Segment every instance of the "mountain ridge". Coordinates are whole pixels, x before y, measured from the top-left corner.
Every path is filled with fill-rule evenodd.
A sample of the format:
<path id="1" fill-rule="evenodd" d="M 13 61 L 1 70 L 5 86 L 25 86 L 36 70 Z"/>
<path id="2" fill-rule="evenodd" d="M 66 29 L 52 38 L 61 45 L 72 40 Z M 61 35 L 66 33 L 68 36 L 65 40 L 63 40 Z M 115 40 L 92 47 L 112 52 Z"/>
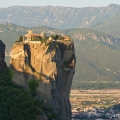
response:
<path id="1" fill-rule="evenodd" d="M 119 30 L 120 26 L 120 22 L 119 21 L 120 17 L 120 13 L 119 13 L 117 14 L 116 14 L 112 16 L 108 19 L 102 22 L 101 24 L 93 26 L 92 28 L 96 30 L 102 31 L 108 33 L 106 34 L 110 34 L 118 38 L 120 37 L 119 33 L 120 29 Z"/>
<path id="2" fill-rule="evenodd" d="M 39 27 L 25 27 L 16 25 L 11 23 L 5 23 L 7 22 L 0 24 L 0 34 L 1 38 L 4 42 L 6 45 L 7 51 L 11 50 L 10 49 L 10 48 L 14 42 L 15 41 L 19 38 L 20 35 L 24 35 L 23 36 L 30 30 L 31 30 L 36 33 L 41 34 L 39 33 L 44 32 L 49 35 L 55 34 L 66 35 L 70 36 L 71 38 L 75 40 L 75 44 L 78 44 L 80 40 L 81 41 L 85 41 L 87 39 L 93 39 L 95 41 L 100 41 L 105 43 L 108 44 L 112 45 L 113 44 L 119 44 L 119 39 L 114 37 L 115 36 L 112 36 L 103 32 L 88 28 L 83 28 L 67 29 L 62 29 L 64 30 L 60 29 L 52 28 L 43 26 Z"/>
<path id="3" fill-rule="evenodd" d="M 70 7 L 52 6 L 40 6 L 36 7 L 26 6 L 14 6 L 6 8 L 1 8 L 0 11 L 0 23 L 6 22 L 10 22 L 18 25 L 25 26 L 33 27 L 34 26 L 45 26 L 57 28 L 62 29 L 78 28 L 85 27 L 90 27 L 95 24 L 101 23 L 103 21 L 107 19 L 113 15 L 119 13 L 120 9 L 120 5 L 114 4 L 110 4 L 109 6 L 105 7 L 92 7 L 74 8 Z"/>
<path id="4" fill-rule="evenodd" d="M 120 58 L 120 48 L 119 39 L 116 38 L 112 36 L 96 30 L 85 28 L 69 29 L 61 30 L 53 28 L 41 27 L 34 28 L 26 27 L 21 30 L 17 31 L 16 32 L 16 28 L 19 28 L 19 26 L 16 26 L 15 29 L 11 29 L 10 28 L 8 32 L 5 27 L 5 32 L 1 32 L 0 34 L 1 38 L 4 42 L 6 44 L 7 52 L 9 52 L 12 44 L 18 39 L 20 35 L 25 35 L 29 29 L 33 30 L 34 33 L 40 33 L 44 31 L 47 35 L 57 34 L 70 36 L 74 41 L 76 56 L 76 71 L 73 82 L 72 88 L 75 89 L 98 89 L 115 88 L 119 88 L 120 84 L 119 82 L 120 80 L 119 72 L 120 70 L 119 64 Z M 10 23 L 8 25 L 13 26 Z"/>

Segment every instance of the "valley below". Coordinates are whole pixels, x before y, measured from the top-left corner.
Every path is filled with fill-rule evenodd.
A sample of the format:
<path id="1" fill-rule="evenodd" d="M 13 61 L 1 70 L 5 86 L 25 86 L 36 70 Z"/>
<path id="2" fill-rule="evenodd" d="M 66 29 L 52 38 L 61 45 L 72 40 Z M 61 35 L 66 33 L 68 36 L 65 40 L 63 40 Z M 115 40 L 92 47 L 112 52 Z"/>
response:
<path id="1" fill-rule="evenodd" d="M 105 89 L 103 90 L 71 90 L 70 97 L 70 98 L 72 109 L 78 108 L 82 110 L 90 108 L 108 108 L 114 105 L 119 104 L 120 104 L 120 89 Z"/>

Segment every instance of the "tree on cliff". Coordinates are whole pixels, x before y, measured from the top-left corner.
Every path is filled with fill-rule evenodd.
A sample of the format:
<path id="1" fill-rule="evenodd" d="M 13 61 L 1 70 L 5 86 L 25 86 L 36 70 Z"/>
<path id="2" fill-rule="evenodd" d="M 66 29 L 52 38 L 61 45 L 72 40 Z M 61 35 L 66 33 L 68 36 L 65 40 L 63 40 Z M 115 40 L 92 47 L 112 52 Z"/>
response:
<path id="1" fill-rule="evenodd" d="M 51 36 L 51 38 L 52 36 L 54 40 L 58 40 L 63 39 L 63 37 L 57 34 L 55 34 Z"/>
<path id="2" fill-rule="evenodd" d="M 37 87 L 39 86 L 39 82 L 36 80 L 32 79 L 28 81 L 28 85 L 32 96 L 36 96 L 37 94 Z"/>
<path id="3" fill-rule="evenodd" d="M 18 41 L 21 42 L 23 41 L 23 36 L 21 34 Z"/>

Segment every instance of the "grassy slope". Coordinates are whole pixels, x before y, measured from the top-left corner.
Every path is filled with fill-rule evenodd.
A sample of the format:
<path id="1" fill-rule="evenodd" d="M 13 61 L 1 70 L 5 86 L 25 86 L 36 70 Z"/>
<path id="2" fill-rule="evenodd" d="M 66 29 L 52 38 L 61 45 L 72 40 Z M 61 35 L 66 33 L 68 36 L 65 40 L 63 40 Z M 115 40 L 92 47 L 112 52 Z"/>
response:
<path id="1" fill-rule="evenodd" d="M 110 17 L 110 18 L 103 22 L 99 25 L 95 25 L 92 27 L 91 28 L 101 31 L 105 32 L 114 36 L 120 38 L 120 33 L 119 35 L 120 27 L 120 14 L 116 14 L 118 15 L 114 15 Z"/>
<path id="2" fill-rule="evenodd" d="M 119 63 L 120 59 L 120 52 L 107 46 L 102 43 L 94 42 L 89 44 L 88 41 L 86 44 L 81 42 L 80 45 L 75 47 L 76 49 L 76 56 L 77 60 L 76 71 L 76 75 L 74 76 L 73 89 L 76 85 L 77 88 L 82 88 L 84 87 L 80 85 L 83 84 L 88 84 L 92 86 L 93 86 L 93 82 L 95 84 L 101 84 L 106 83 L 107 85 L 110 84 L 115 84 L 114 88 L 116 85 L 116 81 L 118 85 L 120 81 L 119 71 L 120 69 Z"/>

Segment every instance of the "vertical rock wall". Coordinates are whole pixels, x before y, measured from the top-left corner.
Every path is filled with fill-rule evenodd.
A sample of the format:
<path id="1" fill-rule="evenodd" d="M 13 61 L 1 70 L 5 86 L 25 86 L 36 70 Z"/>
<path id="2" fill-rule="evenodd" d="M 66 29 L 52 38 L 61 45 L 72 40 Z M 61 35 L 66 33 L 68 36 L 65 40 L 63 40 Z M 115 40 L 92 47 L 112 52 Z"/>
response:
<path id="1" fill-rule="evenodd" d="M 3 73 L 4 69 L 7 68 L 7 65 L 5 61 L 4 62 L 5 56 L 5 45 L 0 39 L 0 74 Z"/>
<path id="2" fill-rule="evenodd" d="M 74 44 L 72 40 L 70 41 L 60 40 L 58 41 L 52 41 L 40 44 L 42 43 L 36 41 L 32 42 L 32 41 L 27 42 L 23 42 L 17 43 L 13 45 L 11 53 L 10 66 L 14 73 L 14 75 L 13 80 L 18 84 L 24 86 L 25 89 L 28 89 L 27 82 L 31 79 L 36 79 L 40 82 L 39 83 L 37 98 L 40 99 L 44 99 L 46 103 L 52 106 L 56 114 L 63 120 L 71 120 L 71 107 L 69 98 L 72 81 L 75 71 L 75 57 Z"/>

